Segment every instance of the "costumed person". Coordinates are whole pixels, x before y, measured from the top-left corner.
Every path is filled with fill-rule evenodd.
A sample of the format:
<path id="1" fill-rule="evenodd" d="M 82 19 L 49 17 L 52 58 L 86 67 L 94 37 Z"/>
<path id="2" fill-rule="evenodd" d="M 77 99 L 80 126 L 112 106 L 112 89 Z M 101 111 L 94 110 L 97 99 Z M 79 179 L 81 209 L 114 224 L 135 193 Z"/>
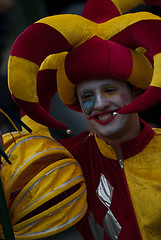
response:
<path id="1" fill-rule="evenodd" d="M 161 130 L 152 128 L 138 117 L 138 113 L 154 106 L 161 102 L 161 72 L 160 68 L 161 60 L 160 32 L 161 18 L 150 13 L 144 12 L 122 14 L 140 4 L 148 3 L 161 5 L 161 1 L 153 1 L 93 0 L 88 0 L 81 16 L 69 14 L 52 16 L 41 19 L 27 28 L 16 40 L 12 47 L 9 62 L 9 87 L 14 99 L 24 113 L 23 120 L 34 132 L 38 129 L 49 127 L 60 127 L 65 128 L 52 117 L 49 112 L 51 100 L 57 89 L 62 101 L 70 108 L 76 111 L 82 111 L 93 130 L 92 134 L 87 132 L 60 142 L 81 165 L 87 188 L 88 209 L 83 218 L 76 224 L 84 239 L 114 239 L 125 240 L 152 239 L 159 240 L 161 236 L 161 179 L 160 175 L 161 171 Z M 34 235 L 34 222 L 31 235 L 30 230 L 18 228 L 23 222 L 26 210 L 22 205 L 19 214 L 19 194 L 11 209 L 17 239 L 22 237 L 22 232 L 26 231 L 24 237 Z M 22 193 L 20 204 L 30 192 L 30 187 L 26 193 Z M 138 97 L 138 89 L 147 90 Z M 16 174 L 13 168 L 11 181 Z M 45 162 L 41 159 L 40 166 Z M 9 176 L 6 181 L 9 186 Z M 11 189 L 8 194 L 8 200 Z"/>

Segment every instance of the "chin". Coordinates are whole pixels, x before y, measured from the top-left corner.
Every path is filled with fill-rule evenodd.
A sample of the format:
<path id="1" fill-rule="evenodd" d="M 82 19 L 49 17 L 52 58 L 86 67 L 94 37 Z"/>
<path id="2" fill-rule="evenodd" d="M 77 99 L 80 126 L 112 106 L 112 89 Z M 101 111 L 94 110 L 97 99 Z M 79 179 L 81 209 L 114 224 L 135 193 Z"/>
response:
<path id="1" fill-rule="evenodd" d="M 95 129 L 97 135 L 101 138 L 101 137 L 105 138 L 109 138 L 115 135 L 116 133 L 117 135 L 117 131 L 111 131 L 107 130 L 109 131 L 103 130 L 101 130 Z"/>
<path id="2" fill-rule="evenodd" d="M 112 125 L 110 126 L 106 126 L 102 127 L 99 129 L 100 128 L 95 128 L 95 130 L 97 134 L 101 139 L 101 137 L 104 138 L 110 138 L 108 139 L 120 138 L 122 135 L 123 130 L 125 129 L 122 125 L 116 126 L 117 125 L 113 126 Z"/>

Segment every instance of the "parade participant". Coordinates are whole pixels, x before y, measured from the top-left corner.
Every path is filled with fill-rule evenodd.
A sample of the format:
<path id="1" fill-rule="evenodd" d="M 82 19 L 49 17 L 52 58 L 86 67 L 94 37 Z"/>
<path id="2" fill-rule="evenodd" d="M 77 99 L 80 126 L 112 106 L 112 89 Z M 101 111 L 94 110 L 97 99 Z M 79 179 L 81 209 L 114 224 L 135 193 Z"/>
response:
<path id="1" fill-rule="evenodd" d="M 161 101 L 160 67 L 160 45 L 161 35 L 158 30 L 161 23 L 161 18 L 150 13 L 142 13 L 122 14 L 143 1 L 133 1 L 129 2 L 123 1 L 97 0 L 87 0 L 82 16 L 72 15 L 61 15 L 48 17 L 40 20 L 32 25 L 20 35 L 12 47 L 9 62 L 9 86 L 13 97 L 25 114 L 22 119 L 30 126 L 30 122 L 34 121 L 49 127 L 66 128 L 51 117 L 49 113 L 50 102 L 57 89 L 61 99 L 69 108 L 78 111 L 82 111 L 93 130 L 92 133 L 84 132 L 78 136 L 59 142 L 68 150 L 81 166 L 87 187 L 88 209 L 86 215 L 76 224 L 84 239 L 118 239 L 122 240 L 129 239 L 160 239 L 161 234 L 160 221 L 161 177 L 160 179 L 161 165 L 160 159 L 161 155 L 160 143 L 161 139 L 161 129 L 153 129 L 138 117 L 138 112 L 148 109 Z M 138 97 L 138 90 L 147 89 L 142 95 Z M 160 1 L 154 2 L 161 5 Z"/>
<path id="2" fill-rule="evenodd" d="M 103 40 L 97 37 L 93 37 L 70 52 L 66 59 L 66 63 L 65 68 L 68 79 L 77 81 L 76 86 L 66 83 L 66 91 L 63 96 L 63 91 L 62 78 L 58 78 L 58 87 L 60 95 L 65 103 L 66 95 L 71 103 L 74 99 L 74 105 L 77 109 L 81 107 L 83 113 L 95 134 L 83 133 L 76 137 L 61 142 L 72 154 L 81 165 L 87 186 L 88 200 L 88 212 L 86 215 L 87 220 L 82 219 L 78 227 L 82 224 L 81 229 L 84 239 L 92 239 L 89 231 L 87 221 L 89 224 L 95 240 L 97 235 L 101 239 L 151 239 L 160 237 L 160 227 L 157 223 L 160 218 L 160 213 L 159 201 L 161 193 L 157 190 L 161 184 L 159 176 L 160 172 L 160 157 L 161 153 L 160 149 L 161 133 L 160 129 L 153 131 L 150 126 L 143 122 L 139 117 L 137 113 L 129 114 L 117 114 L 124 106 L 128 106 L 137 96 L 138 92 L 135 86 L 135 81 L 145 79 L 147 84 L 148 77 L 152 76 L 152 69 L 150 63 L 140 55 L 134 51 L 114 42 Z M 138 74 L 135 71 L 135 64 L 140 62 L 140 69 L 137 68 Z M 127 65 L 133 63 L 132 71 L 127 70 Z M 121 79 L 132 80 L 133 85 L 129 84 Z M 153 161 L 151 162 L 152 149 L 156 148 L 153 154 Z M 155 208 L 148 206 L 149 200 Z M 146 68 L 145 74 L 140 70 Z M 88 49 L 88 57 L 85 55 Z M 74 94 L 75 88 L 77 94 Z"/>

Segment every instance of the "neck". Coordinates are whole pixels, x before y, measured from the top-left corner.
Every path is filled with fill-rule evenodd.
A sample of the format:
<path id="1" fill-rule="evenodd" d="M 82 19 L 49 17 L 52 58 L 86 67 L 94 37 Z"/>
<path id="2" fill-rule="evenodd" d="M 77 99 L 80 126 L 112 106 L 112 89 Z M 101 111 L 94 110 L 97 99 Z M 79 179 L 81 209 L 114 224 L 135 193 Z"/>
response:
<path id="1" fill-rule="evenodd" d="M 140 122 L 138 116 L 137 118 L 133 118 L 133 122 L 131 126 L 134 126 L 129 128 L 131 129 L 125 130 L 127 131 L 122 130 L 122 132 L 117 133 L 114 135 L 105 137 L 101 136 L 98 135 L 98 137 L 102 139 L 108 144 L 112 146 L 116 153 L 117 158 L 118 160 L 122 159 L 122 152 L 120 144 L 123 142 L 127 141 L 136 137 L 140 134 L 141 130 Z"/>

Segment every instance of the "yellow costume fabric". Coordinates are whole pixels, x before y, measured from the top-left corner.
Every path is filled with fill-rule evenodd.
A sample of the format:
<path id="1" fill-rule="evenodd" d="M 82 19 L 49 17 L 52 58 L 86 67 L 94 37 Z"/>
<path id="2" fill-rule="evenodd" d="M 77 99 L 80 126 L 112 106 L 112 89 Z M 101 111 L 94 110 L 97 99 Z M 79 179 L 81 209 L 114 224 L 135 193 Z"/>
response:
<path id="1" fill-rule="evenodd" d="M 161 129 L 154 129 L 155 135 L 146 147 L 140 152 L 134 156 L 124 160 L 123 164 L 124 166 L 124 170 L 130 193 L 134 209 L 141 233 L 143 239 L 146 240 L 152 239 L 159 240 L 161 239 L 161 230 L 160 226 L 161 212 L 161 149 L 160 145 L 161 141 Z M 102 154 L 108 158 L 112 159 L 117 160 L 115 152 L 110 145 L 107 145 L 103 140 L 96 138 L 97 143 Z"/>
<path id="2" fill-rule="evenodd" d="M 38 239 L 54 235 L 70 227 L 79 221 L 84 215 L 87 209 L 86 198 L 86 187 L 80 166 L 77 162 L 67 150 L 55 140 L 51 136 L 48 128 L 36 123 L 25 116 L 23 120 L 30 125 L 33 131 L 32 135 L 21 131 L 21 136 L 18 132 L 8 133 L 3 136 L 4 142 L 4 149 L 13 165 L 8 165 L 4 159 L 2 159 L 3 163 L 1 169 L 1 176 L 11 219 L 13 226 L 15 237 L 17 239 L 23 240 L 28 239 Z M 3 234 L 2 227 L 0 227 L 0 238 L 3 238 Z M 16 193 L 16 197 L 11 196 Z"/>

